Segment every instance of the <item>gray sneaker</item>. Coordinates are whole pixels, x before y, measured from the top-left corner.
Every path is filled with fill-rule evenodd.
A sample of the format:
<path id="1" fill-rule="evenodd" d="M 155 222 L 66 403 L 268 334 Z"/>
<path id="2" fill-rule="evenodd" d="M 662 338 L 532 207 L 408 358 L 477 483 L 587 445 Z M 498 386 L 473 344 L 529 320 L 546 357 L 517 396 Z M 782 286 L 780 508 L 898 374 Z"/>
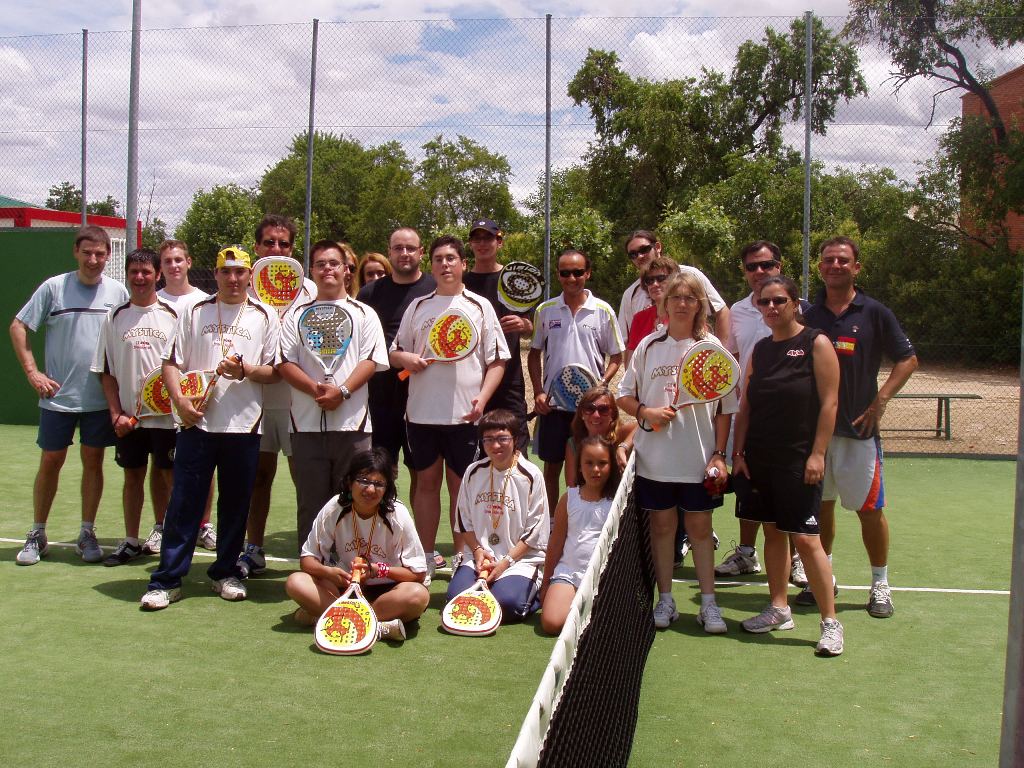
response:
<path id="1" fill-rule="evenodd" d="M 162 543 L 162 526 L 158 527 L 154 526 L 150 533 L 142 545 L 142 554 L 160 554 Z"/>
<path id="2" fill-rule="evenodd" d="M 871 588 L 869 600 L 867 606 L 867 610 L 870 615 L 877 618 L 888 618 L 892 616 L 894 612 L 894 608 L 891 595 L 891 590 L 889 586 L 886 582 L 876 582 Z"/>
<path id="3" fill-rule="evenodd" d="M 723 634 L 727 632 L 727 626 L 721 615 L 719 607 L 714 602 L 706 607 L 702 607 L 699 612 L 697 618 L 697 623 L 702 626 L 707 633 L 714 634 Z"/>
<path id="4" fill-rule="evenodd" d="M 399 619 L 392 620 L 378 623 L 378 635 L 379 639 L 395 642 L 403 642 L 406 638 L 406 630 L 403 622 Z"/>
<path id="5" fill-rule="evenodd" d="M 48 541 L 44 529 L 36 529 L 28 532 L 24 546 L 19 552 L 16 557 L 16 563 L 19 565 L 33 565 L 39 562 L 41 558 L 47 556 L 48 552 Z"/>
<path id="6" fill-rule="evenodd" d="M 821 632 L 821 638 L 815 649 L 816 655 L 833 657 L 842 654 L 844 647 L 844 630 L 842 624 L 836 619 L 825 619 L 820 622 Z"/>
<path id="7" fill-rule="evenodd" d="M 789 579 L 790 583 L 799 588 L 803 588 L 808 585 L 808 581 L 802 561 L 798 554 L 794 554 L 792 558 L 790 575 Z"/>
<path id="8" fill-rule="evenodd" d="M 788 606 L 781 608 L 769 604 L 759 615 L 741 621 L 741 625 L 744 630 L 753 633 L 765 633 L 775 630 L 789 630 L 795 627 L 791 610 Z"/>
<path id="9" fill-rule="evenodd" d="M 673 598 L 666 600 L 659 600 L 655 607 L 653 612 L 655 628 L 666 628 L 674 621 L 678 619 L 679 615 Z"/>
<path id="10" fill-rule="evenodd" d="M 204 549 L 211 551 L 215 551 L 217 546 L 217 541 L 216 530 L 212 524 L 208 523 L 201 526 L 198 537 L 198 545 Z"/>
<path id="11" fill-rule="evenodd" d="M 243 553 L 239 557 L 236 564 L 242 574 L 243 578 L 263 574 L 266 570 L 266 558 L 263 549 L 256 545 L 252 544 L 245 545 Z"/>
<path id="12" fill-rule="evenodd" d="M 756 550 L 751 550 L 749 554 L 742 552 L 740 547 L 736 547 L 722 562 L 714 568 L 715 575 L 722 576 L 736 576 L 745 574 L 760 573 L 761 567 Z"/>
<path id="13" fill-rule="evenodd" d="M 75 551 L 86 563 L 97 563 L 102 561 L 104 557 L 103 552 L 96 538 L 95 528 L 91 529 L 82 529 L 75 545 Z"/>

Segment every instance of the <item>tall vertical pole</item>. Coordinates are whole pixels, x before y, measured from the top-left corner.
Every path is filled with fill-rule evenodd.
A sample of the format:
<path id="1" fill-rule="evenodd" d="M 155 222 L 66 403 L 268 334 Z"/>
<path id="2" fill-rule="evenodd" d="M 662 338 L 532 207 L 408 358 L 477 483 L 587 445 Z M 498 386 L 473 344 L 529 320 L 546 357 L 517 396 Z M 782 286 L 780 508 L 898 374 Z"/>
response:
<path id="1" fill-rule="evenodd" d="M 1018 454 L 1016 469 L 1016 487 L 1012 550 L 1007 648 L 1004 684 L 1003 713 L 999 764 L 1000 768 L 1021 768 L 1024 764 L 1024 724 L 1020 721 L 1024 713 L 1024 687 L 1021 682 L 1024 677 L 1024 648 L 1021 643 L 1024 632 L 1024 435 L 1020 425 L 1024 425 L 1024 368 L 1020 373 L 1019 393 Z M 1021 335 L 1021 353 L 1024 360 L 1024 322 L 1022 322 Z"/>
<path id="2" fill-rule="evenodd" d="M 87 107 L 88 101 L 88 29 L 82 29 L 82 38 L 81 113 L 81 139 L 80 162 L 81 179 L 80 183 L 81 197 L 81 223 L 84 227 L 87 223 L 87 121 L 88 111 Z"/>
<path id="3" fill-rule="evenodd" d="M 309 270 L 309 256 L 312 224 L 311 219 L 314 146 L 315 98 L 318 42 L 318 19 L 313 19 L 313 26 L 310 74 L 308 127 L 307 140 L 306 195 L 304 214 L 305 223 L 304 234 L 303 261 L 307 274 Z"/>
<path id="4" fill-rule="evenodd" d="M 806 11 L 804 16 L 805 20 L 805 59 L 804 138 L 804 190 L 802 246 L 803 256 L 802 279 L 802 297 L 808 299 L 809 287 L 810 236 L 811 208 L 811 126 L 813 98 L 812 69 L 813 47 L 813 11 Z"/>
<path id="5" fill-rule="evenodd" d="M 551 13 L 546 15 L 546 107 L 545 130 L 545 194 L 544 215 L 545 215 L 543 272 L 544 276 L 544 296 L 545 300 L 549 299 L 551 294 L 550 278 L 551 242 L 551 127 L 552 123 L 551 104 Z"/>
<path id="6" fill-rule="evenodd" d="M 139 76 L 140 68 L 142 0 L 133 0 L 132 44 L 131 50 L 128 128 L 128 153 L 126 211 L 126 254 L 134 250 L 139 246 L 137 229 L 138 215 L 138 126 L 139 100 Z"/>

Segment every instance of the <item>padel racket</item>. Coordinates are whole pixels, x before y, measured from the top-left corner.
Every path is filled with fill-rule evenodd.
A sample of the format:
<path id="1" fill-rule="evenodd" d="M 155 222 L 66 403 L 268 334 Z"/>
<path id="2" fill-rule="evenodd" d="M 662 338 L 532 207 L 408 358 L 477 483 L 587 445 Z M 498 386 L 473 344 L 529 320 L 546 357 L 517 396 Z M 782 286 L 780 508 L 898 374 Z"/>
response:
<path id="1" fill-rule="evenodd" d="M 294 259 L 282 256 L 268 256 L 257 260 L 253 266 L 251 286 L 254 295 L 261 302 L 275 309 L 281 319 L 301 293 L 303 285 L 304 274 L 301 264 Z"/>
<path id="2" fill-rule="evenodd" d="M 456 309 L 449 309 L 436 319 L 429 330 L 427 339 L 421 356 L 425 358 L 428 364 L 438 361 L 445 362 L 454 362 L 470 355 L 478 343 L 479 333 L 472 320 L 463 311 Z M 411 375 L 408 369 L 403 369 L 398 375 L 399 380 L 405 380 Z"/>
<path id="3" fill-rule="evenodd" d="M 564 367 L 553 380 L 549 394 L 549 402 L 557 409 L 570 412 L 575 412 L 584 394 L 590 389 L 600 384 L 600 380 L 588 367 L 577 364 L 571 364 Z"/>
<path id="4" fill-rule="evenodd" d="M 341 306 L 328 302 L 317 302 L 303 310 L 298 319 L 298 332 L 301 341 L 320 363 L 328 379 L 333 380 L 333 375 L 344 356 L 352 340 L 353 324 L 351 315 Z"/>
<path id="5" fill-rule="evenodd" d="M 372 607 L 363 595 L 360 585 L 364 565 L 353 563 L 351 582 L 346 592 L 327 608 L 317 622 L 314 633 L 316 645 L 323 652 L 336 655 L 354 655 L 368 652 L 378 638 L 378 622 Z"/>
<path id="6" fill-rule="evenodd" d="M 442 612 L 442 627 L 449 633 L 465 636 L 483 636 L 493 634 L 501 622 L 502 616 L 501 607 L 489 589 L 486 579 L 489 572 L 481 569 L 478 579 L 472 586 L 456 595 L 445 607 Z"/>
<path id="7" fill-rule="evenodd" d="M 735 358 L 721 345 L 711 341 L 701 341 L 693 345 L 680 362 L 674 387 L 675 394 L 670 407 L 676 412 L 689 405 L 716 401 L 728 395 L 739 383 L 739 365 Z M 658 431 L 660 427 L 654 427 L 654 431 Z"/>
<path id="8" fill-rule="evenodd" d="M 136 413 L 128 420 L 133 428 L 138 424 L 140 419 L 170 415 L 172 411 L 170 397 L 162 379 L 162 366 L 158 366 L 148 373 L 142 380 L 137 398 Z"/>
<path id="9" fill-rule="evenodd" d="M 527 312 L 539 302 L 542 296 L 544 286 L 543 275 L 540 269 L 533 265 L 525 262 L 511 262 L 503 267 L 499 275 L 498 286 L 498 301 L 511 311 L 519 313 Z"/>

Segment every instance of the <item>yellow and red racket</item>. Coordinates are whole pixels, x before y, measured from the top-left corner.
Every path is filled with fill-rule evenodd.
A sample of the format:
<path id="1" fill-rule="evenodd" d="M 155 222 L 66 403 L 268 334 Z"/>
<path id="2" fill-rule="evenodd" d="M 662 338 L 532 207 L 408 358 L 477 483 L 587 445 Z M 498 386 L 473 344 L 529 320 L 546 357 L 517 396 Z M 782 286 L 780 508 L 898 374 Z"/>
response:
<path id="1" fill-rule="evenodd" d="M 162 366 L 158 366 L 151 371 L 143 378 L 137 398 L 136 413 L 128 420 L 133 428 L 143 419 L 170 415 L 172 411 L 170 397 L 162 379 Z"/>
<path id="2" fill-rule="evenodd" d="M 711 341 L 701 341 L 693 345 L 679 363 L 673 401 L 670 405 L 673 411 L 677 412 L 686 406 L 716 401 L 731 393 L 739 383 L 740 370 L 738 362 L 726 349 L 719 344 Z M 653 427 L 654 431 L 658 431 L 660 427 Z"/>
<path id="3" fill-rule="evenodd" d="M 490 590 L 487 583 L 488 570 L 484 569 L 480 571 L 478 580 L 470 587 L 456 595 L 442 610 L 442 626 L 449 633 L 465 636 L 484 636 L 492 634 L 496 631 L 502 620 L 502 611 L 499 603 Z"/>
<path id="4" fill-rule="evenodd" d="M 466 313 L 457 309 L 449 309 L 435 320 L 431 325 L 422 355 L 428 364 L 435 362 L 453 362 L 465 358 L 473 352 L 479 340 L 479 332 L 473 322 Z M 405 380 L 411 375 L 408 369 L 403 369 L 398 375 L 399 380 Z"/>
<path id="5" fill-rule="evenodd" d="M 317 622 L 314 633 L 316 645 L 323 652 L 336 655 L 355 655 L 368 652 L 378 638 L 378 621 L 371 605 L 362 594 L 360 583 L 365 564 L 360 558 L 353 564 L 351 581 L 347 590 L 325 610 Z"/>
<path id="6" fill-rule="evenodd" d="M 302 265 L 293 258 L 282 256 L 268 256 L 257 260 L 253 265 L 251 287 L 253 293 L 260 302 L 274 308 L 281 319 L 302 292 L 304 276 Z"/>

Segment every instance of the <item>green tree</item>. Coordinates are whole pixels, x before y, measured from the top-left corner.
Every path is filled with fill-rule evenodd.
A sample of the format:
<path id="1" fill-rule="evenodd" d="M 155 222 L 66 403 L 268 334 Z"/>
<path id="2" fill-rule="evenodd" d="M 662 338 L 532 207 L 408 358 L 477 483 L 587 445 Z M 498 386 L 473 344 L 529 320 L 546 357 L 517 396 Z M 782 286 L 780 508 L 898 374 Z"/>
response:
<path id="1" fill-rule="evenodd" d="M 237 243 L 248 249 L 252 248 L 255 228 L 262 216 L 261 210 L 257 204 L 255 191 L 234 184 L 214 186 L 209 192 L 200 189 L 195 195 L 192 202 L 181 223 L 175 230 L 175 237 L 187 243 L 196 266 L 211 268 L 215 266 L 216 253 L 227 244 Z"/>
<path id="2" fill-rule="evenodd" d="M 157 216 L 145 223 L 142 230 L 142 240 L 141 245 L 146 248 L 155 249 L 163 241 L 167 239 L 166 232 L 166 223 Z"/>
<path id="3" fill-rule="evenodd" d="M 82 199 L 82 193 L 80 188 L 67 180 L 58 184 L 50 187 L 45 205 L 49 209 L 78 213 L 81 211 Z M 113 216 L 120 216 L 121 203 L 109 195 L 105 199 L 87 203 L 87 214 Z"/>

